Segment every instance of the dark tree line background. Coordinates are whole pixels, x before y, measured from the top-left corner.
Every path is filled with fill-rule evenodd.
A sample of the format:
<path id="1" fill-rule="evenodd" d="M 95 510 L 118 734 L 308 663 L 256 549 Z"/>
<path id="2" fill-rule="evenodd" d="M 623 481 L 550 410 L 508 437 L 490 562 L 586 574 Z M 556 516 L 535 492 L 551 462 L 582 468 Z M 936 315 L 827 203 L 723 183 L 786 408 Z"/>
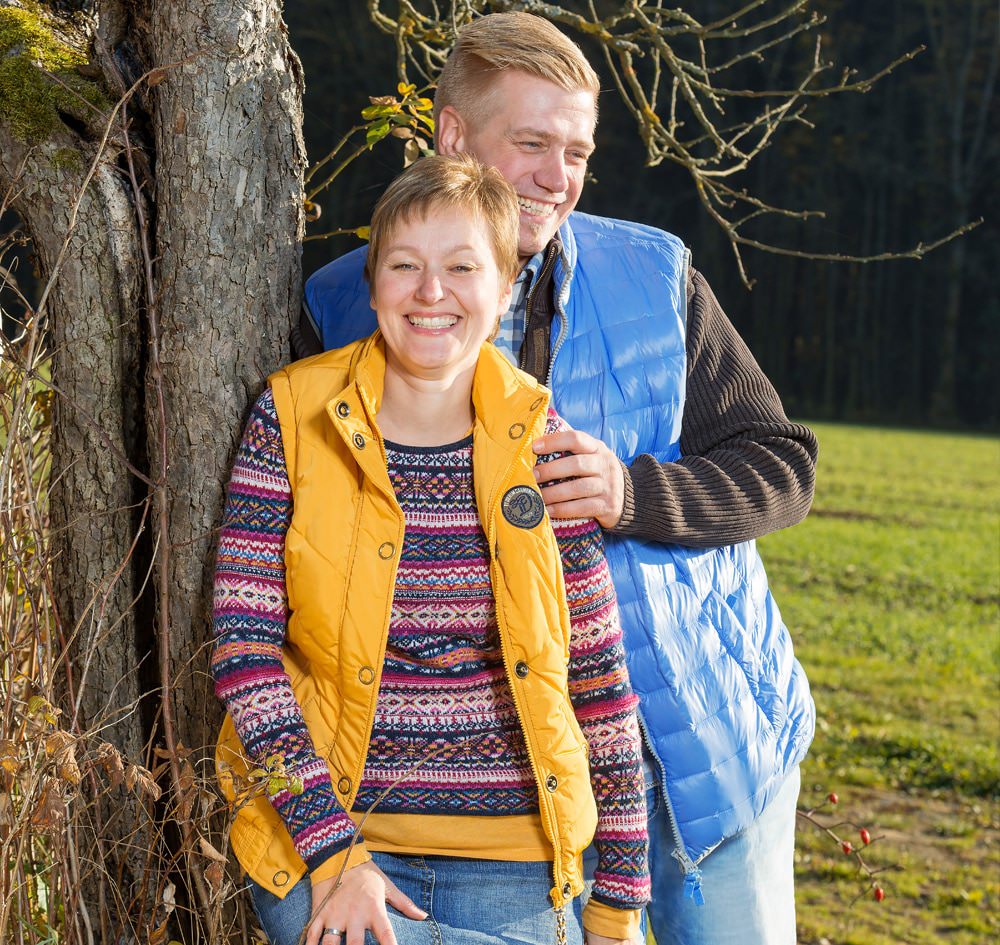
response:
<path id="1" fill-rule="evenodd" d="M 928 50 L 884 79 L 867 95 L 850 94 L 814 101 L 809 111 L 814 127 L 787 128 L 743 177 L 747 190 L 785 206 L 824 210 L 826 217 L 801 223 L 771 219 L 751 234 L 762 241 L 800 250 L 868 255 L 935 240 L 970 219 L 985 218 L 978 229 L 919 260 L 862 265 L 818 262 L 748 250 L 746 260 L 755 288 L 743 288 L 725 234 L 703 213 L 686 172 L 670 164 L 645 169 L 634 124 L 617 99 L 598 51 L 587 49 L 605 87 L 591 181 L 579 209 L 658 225 L 679 234 L 693 249 L 694 265 L 707 275 L 724 307 L 783 396 L 787 410 L 798 417 L 991 428 L 1000 426 L 1000 306 L 998 237 L 1000 133 L 995 95 L 999 6 L 992 0 L 885 0 L 823 0 L 813 5 L 830 18 L 823 30 L 826 57 L 869 75 L 915 45 Z M 395 92 L 395 43 L 370 23 L 366 4 L 297 0 L 285 6 L 292 44 L 302 58 L 306 77 L 305 132 L 310 159 L 318 160 L 353 123 L 369 96 Z M 402 141 L 388 141 L 354 164 L 320 200 L 324 216 L 310 231 L 365 224 L 375 199 L 402 165 Z M 746 69 L 744 88 L 778 87 L 795 79 L 794 55 L 811 56 L 811 39 Z M 358 244 L 352 236 L 305 242 L 304 274 Z M 684 7 L 704 22 L 733 9 L 731 0 L 693 0 Z"/>
<path id="2" fill-rule="evenodd" d="M 648 222 L 679 234 L 693 250 L 694 265 L 705 273 L 733 321 L 782 395 L 788 413 L 804 418 L 994 429 L 1000 428 L 1000 287 L 995 276 L 1000 269 L 1000 112 L 997 82 L 1000 12 L 998 0 L 815 0 L 810 6 L 829 18 L 822 30 L 825 58 L 868 75 L 917 45 L 927 50 L 883 79 L 867 94 L 849 94 L 814 100 L 808 114 L 814 127 L 788 126 L 739 180 L 751 193 L 787 208 L 822 210 L 826 217 L 800 223 L 771 216 L 747 234 L 766 243 L 801 251 L 865 256 L 933 241 L 969 221 L 983 218 L 983 225 L 922 259 L 872 264 L 830 263 L 744 250 L 754 290 L 744 289 L 726 236 L 702 209 L 686 171 L 669 163 L 646 169 L 634 123 L 620 103 L 597 47 L 584 47 L 602 78 L 601 116 L 591 181 L 579 205 L 580 210 Z M 392 94 L 397 83 L 394 39 L 376 30 L 363 1 L 289 0 L 283 12 L 305 72 L 305 134 L 310 160 L 319 160 L 358 118 L 370 95 Z M 318 199 L 324 215 L 308 232 L 364 225 L 378 196 L 402 166 L 402 141 L 389 140 L 355 163 Z M 728 82 L 750 90 L 795 85 L 814 42 L 805 35 Z M 306 241 L 303 268 L 306 276 L 334 257 L 357 246 L 356 237 Z M 733 10 L 733 0 L 692 0 L 683 7 L 704 23 Z M 587 3 L 568 3 L 564 7 L 586 14 Z M 725 118 L 739 120 L 739 99 Z"/>

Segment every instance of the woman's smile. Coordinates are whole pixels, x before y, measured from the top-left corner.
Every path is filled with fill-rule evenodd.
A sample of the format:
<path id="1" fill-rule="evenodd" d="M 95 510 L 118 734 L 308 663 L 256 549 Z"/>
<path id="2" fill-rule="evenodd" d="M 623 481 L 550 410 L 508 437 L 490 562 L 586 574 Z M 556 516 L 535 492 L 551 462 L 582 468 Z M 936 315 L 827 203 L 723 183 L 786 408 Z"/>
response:
<path id="1" fill-rule="evenodd" d="M 422 215 L 400 220 L 393 229 L 381 255 L 374 277 L 372 300 L 387 350 L 387 369 L 413 381 L 451 383 L 457 374 L 474 369 L 482 345 L 490 336 L 510 301 L 510 286 L 501 276 L 482 220 L 467 210 L 445 205 L 430 208 Z"/>
<path id="2" fill-rule="evenodd" d="M 406 316 L 407 320 L 415 329 L 428 331 L 439 331 L 451 328 L 456 324 L 458 320 L 457 316 L 445 314 L 441 315 L 435 314 L 411 314 Z"/>

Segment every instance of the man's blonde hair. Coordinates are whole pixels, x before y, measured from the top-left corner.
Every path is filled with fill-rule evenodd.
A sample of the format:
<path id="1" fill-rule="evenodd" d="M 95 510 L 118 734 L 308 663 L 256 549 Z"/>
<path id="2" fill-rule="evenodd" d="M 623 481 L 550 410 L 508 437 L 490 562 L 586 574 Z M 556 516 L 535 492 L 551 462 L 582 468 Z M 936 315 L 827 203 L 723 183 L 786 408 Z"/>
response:
<path id="1" fill-rule="evenodd" d="M 578 46 L 544 18 L 523 12 L 493 13 L 475 20 L 459 31 L 456 43 L 439 77 L 435 97 L 435 120 L 444 107 L 451 106 L 467 121 L 477 124 L 488 117 L 491 107 L 491 86 L 505 71 L 517 71 L 549 81 L 571 92 L 585 90 L 594 93 L 596 103 L 600 87 L 597 75 Z"/>
<path id="2" fill-rule="evenodd" d="M 371 220 L 369 245 L 364 274 L 373 292 L 375 274 L 385 245 L 400 222 L 425 217 L 430 210 L 441 207 L 462 209 L 476 217 L 485 228 L 502 281 L 512 282 L 520 270 L 518 255 L 519 209 L 515 192 L 499 171 L 483 164 L 470 154 L 460 154 L 453 156 L 438 155 L 422 158 L 411 165 L 390 184 L 376 205 Z"/>

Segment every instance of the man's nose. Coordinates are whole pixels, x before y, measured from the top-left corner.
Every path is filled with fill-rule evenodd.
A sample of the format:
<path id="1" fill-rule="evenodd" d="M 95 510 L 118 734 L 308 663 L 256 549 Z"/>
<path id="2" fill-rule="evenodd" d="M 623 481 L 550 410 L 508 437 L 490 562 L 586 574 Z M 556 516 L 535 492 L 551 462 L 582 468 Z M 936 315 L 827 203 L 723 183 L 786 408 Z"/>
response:
<path id="1" fill-rule="evenodd" d="M 545 155 L 541 164 L 534 175 L 536 183 L 551 193 L 564 195 L 569 185 L 569 176 L 563 152 L 553 149 Z"/>
<path id="2" fill-rule="evenodd" d="M 432 303 L 438 301 L 444 297 L 444 291 L 438 273 L 425 272 L 422 276 L 418 284 L 416 292 L 417 300 L 427 303 Z"/>

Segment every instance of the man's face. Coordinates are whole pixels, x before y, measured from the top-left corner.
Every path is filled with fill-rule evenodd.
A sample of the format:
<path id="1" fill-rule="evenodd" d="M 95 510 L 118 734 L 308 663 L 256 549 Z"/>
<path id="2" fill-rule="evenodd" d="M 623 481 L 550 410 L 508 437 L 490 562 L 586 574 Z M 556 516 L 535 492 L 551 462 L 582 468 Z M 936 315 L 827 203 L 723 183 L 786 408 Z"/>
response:
<path id="1" fill-rule="evenodd" d="M 438 120 L 438 152 L 448 154 L 469 151 L 482 161 L 498 169 L 515 189 L 520 207 L 519 255 L 523 263 L 546 246 L 577 203 L 582 190 L 589 157 L 593 151 L 596 120 L 595 94 L 586 90 L 568 91 L 553 83 L 515 70 L 501 74 L 490 90 L 485 120 L 474 127 L 450 107 L 443 109 Z"/>

